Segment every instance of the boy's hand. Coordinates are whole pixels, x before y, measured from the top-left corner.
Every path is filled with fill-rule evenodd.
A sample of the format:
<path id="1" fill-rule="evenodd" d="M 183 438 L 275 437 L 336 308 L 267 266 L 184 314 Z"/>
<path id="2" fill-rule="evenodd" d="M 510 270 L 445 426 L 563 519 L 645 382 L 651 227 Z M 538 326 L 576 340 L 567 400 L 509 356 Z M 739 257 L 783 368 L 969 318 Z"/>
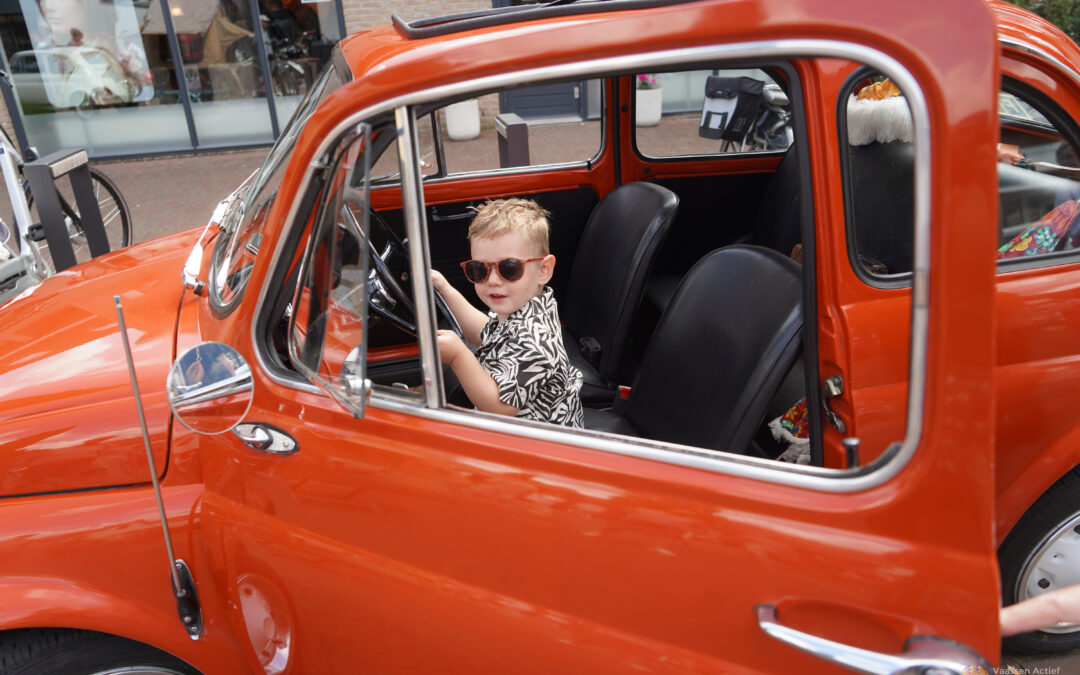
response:
<path id="1" fill-rule="evenodd" d="M 444 276 L 438 270 L 431 270 L 431 277 L 433 286 L 435 290 L 444 295 L 446 294 L 446 290 L 449 285 Z"/>
<path id="2" fill-rule="evenodd" d="M 441 329 L 437 331 L 437 337 L 439 348 L 441 362 L 452 366 L 454 362 L 464 353 L 471 353 L 468 348 L 457 335 L 453 331 Z"/>

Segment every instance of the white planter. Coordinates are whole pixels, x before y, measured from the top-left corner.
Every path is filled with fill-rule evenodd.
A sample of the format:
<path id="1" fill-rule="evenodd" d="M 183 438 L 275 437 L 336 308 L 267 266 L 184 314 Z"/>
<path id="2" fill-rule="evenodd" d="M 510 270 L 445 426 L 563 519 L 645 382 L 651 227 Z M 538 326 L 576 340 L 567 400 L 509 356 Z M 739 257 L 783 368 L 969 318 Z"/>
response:
<path id="1" fill-rule="evenodd" d="M 662 88 L 657 88 L 653 89 L 636 89 L 636 126 L 654 126 L 660 122 L 662 114 Z"/>
<path id="2" fill-rule="evenodd" d="M 452 140 L 459 141 L 469 140 L 477 138 L 480 134 L 481 127 L 480 120 L 479 103 L 477 99 L 471 99 L 452 104 L 446 107 L 446 117 L 447 133 Z"/>

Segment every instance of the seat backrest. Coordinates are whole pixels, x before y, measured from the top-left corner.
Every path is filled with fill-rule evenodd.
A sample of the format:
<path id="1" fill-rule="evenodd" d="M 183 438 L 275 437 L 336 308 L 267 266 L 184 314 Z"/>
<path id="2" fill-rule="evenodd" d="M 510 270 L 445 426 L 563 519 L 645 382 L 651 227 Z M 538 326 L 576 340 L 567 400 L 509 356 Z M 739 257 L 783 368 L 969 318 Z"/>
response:
<path id="1" fill-rule="evenodd" d="M 737 245 L 715 250 L 700 260 L 683 279 L 649 343 L 631 393 L 625 417 L 647 438 L 742 453 L 759 427 L 771 400 L 801 353 L 803 324 L 802 268 L 787 256 L 763 247 Z"/>
<path id="2" fill-rule="evenodd" d="M 790 255 L 795 245 L 801 242 L 801 234 L 799 204 L 799 175 L 797 158 L 794 145 L 786 153 L 778 165 L 763 194 L 762 201 L 757 213 L 750 243 L 775 250 L 785 255 Z"/>
<path id="3" fill-rule="evenodd" d="M 592 212 L 582 235 L 569 280 L 569 293 L 560 307 L 560 315 L 568 330 L 575 338 L 594 337 L 601 347 L 598 371 L 606 380 L 615 381 L 625 350 L 633 316 L 642 298 L 645 282 L 673 221 L 678 205 L 678 197 L 668 189 L 651 183 L 635 182 L 621 186 L 604 197 Z"/>
<path id="4" fill-rule="evenodd" d="M 912 271 L 914 224 L 914 170 L 913 147 L 910 142 L 897 140 L 886 142 L 874 142 L 849 148 L 849 212 L 854 235 L 856 252 L 864 265 L 873 265 L 880 273 L 895 274 Z"/>

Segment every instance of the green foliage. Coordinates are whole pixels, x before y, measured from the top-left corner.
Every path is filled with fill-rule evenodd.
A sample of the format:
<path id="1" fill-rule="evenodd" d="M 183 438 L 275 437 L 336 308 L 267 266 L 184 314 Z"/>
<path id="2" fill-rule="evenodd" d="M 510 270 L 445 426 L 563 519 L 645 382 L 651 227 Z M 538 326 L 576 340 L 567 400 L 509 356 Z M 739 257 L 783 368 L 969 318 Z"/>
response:
<path id="1" fill-rule="evenodd" d="M 1045 18 L 1065 32 L 1076 42 L 1080 43 L 1080 0 L 1009 0 L 1014 4 L 1029 10 Z"/>

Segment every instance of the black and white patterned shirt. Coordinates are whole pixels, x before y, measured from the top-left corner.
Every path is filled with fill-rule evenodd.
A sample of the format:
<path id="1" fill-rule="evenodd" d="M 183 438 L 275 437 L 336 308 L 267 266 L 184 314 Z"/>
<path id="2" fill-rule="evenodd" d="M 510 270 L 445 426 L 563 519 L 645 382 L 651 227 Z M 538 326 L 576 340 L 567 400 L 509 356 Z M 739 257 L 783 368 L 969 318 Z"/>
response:
<path id="1" fill-rule="evenodd" d="M 483 368 L 496 382 L 501 402 L 519 409 L 517 417 L 583 428 L 583 412 L 580 400 L 582 373 L 570 365 L 563 345 L 556 301 L 550 288 L 546 288 L 500 324 L 494 312 L 489 312 L 489 320 L 480 332 L 481 344 L 476 352 L 476 357 Z"/>

